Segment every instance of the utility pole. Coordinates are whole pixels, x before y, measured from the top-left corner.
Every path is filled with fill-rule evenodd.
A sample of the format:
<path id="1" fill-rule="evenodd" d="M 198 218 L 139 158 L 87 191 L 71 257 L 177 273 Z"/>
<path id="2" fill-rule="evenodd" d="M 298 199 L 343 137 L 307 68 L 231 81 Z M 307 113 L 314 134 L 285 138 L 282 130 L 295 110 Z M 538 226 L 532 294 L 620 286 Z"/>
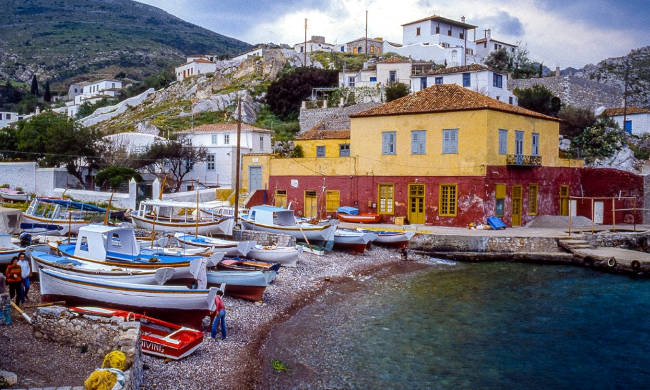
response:
<path id="1" fill-rule="evenodd" d="M 236 173 L 235 194 L 235 198 L 234 215 L 235 225 L 238 221 L 239 203 L 240 179 L 240 154 L 241 132 L 241 99 L 242 98 L 238 97 L 238 107 L 237 130 L 237 136 L 236 159 Z"/>
<path id="2" fill-rule="evenodd" d="M 304 65 L 306 68 L 307 64 L 307 59 L 306 61 L 307 55 L 307 23 L 308 19 L 306 18 L 305 17 L 304 36 Z"/>
<path id="3" fill-rule="evenodd" d="M 366 9 L 365 16 L 365 53 L 366 59 L 368 56 L 368 12 Z"/>
<path id="4" fill-rule="evenodd" d="M 630 59 L 626 58 L 625 63 L 624 85 L 624 109 L 623 128 L 624 132 L 625 130 L 625 126 L 627 119 L 627 103 L 628 87 L 629 65 L 629 60 Z"/>

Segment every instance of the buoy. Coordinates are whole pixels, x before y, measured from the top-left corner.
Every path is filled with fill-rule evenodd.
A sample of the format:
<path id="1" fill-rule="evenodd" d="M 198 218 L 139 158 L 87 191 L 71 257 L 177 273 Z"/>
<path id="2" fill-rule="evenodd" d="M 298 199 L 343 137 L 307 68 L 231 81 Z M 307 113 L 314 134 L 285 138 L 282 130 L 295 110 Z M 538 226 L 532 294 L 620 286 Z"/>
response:
<path id="1" fill-rule="evenodd" d="M 611 268 L 615 267 L 617 264 L 616 259 L 613 257 L 612 257 L 607 261 L 607 265 Z"/>

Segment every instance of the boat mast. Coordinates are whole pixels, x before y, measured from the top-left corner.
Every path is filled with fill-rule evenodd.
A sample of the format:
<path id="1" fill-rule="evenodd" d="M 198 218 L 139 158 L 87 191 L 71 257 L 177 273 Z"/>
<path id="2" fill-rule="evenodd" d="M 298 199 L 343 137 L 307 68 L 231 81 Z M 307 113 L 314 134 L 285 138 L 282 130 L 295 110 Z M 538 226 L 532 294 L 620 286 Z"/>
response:
<path id="1" fill-rule="evenodd" d="M 199 200 L 198 179 L 196 182 L 196 207 L 195 226 L 195 238 L 198 238 L 199 220 L 199 214 L 200 216 L 199 207 Z"/>
<path id="2" fill-rule="evenodd" d="M 113 197 L 115 190 L 113 189 L 110 197 L 109 200 L 105 215 L 104 220 L 104 225 L 108 225 L 109 217 L 110 210 Z"/>
<path id="3" fill-rule="evenodd" d="M 241 129 L 241 99 L 242 98 L 238 97 L 237 132 L 236 162 L 236 170 L 235 193 L 235 198 L 234 213 L 235 225 L 238 221 L 239 205 L 240 169 L 240 159 Z"/>

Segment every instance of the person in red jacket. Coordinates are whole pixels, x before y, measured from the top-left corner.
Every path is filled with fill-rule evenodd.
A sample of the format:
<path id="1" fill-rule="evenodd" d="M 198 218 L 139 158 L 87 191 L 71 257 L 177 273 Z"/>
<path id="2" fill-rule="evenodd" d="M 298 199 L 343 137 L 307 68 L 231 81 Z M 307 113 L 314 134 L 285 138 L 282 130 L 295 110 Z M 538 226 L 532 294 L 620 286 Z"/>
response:
<path id="1" fill-rule="evenodd" d="M 222 298 L 223 292 L 222 290 L 218 290 L 215 299 L 216 309 L 215 311 L 216 315 L 213 321 L 211 329 L 211 335 L 212 339 L 215 339 L 218 325 L 221 321 L 221 332 L 222 340 L 225 340 L 227 336 L 225 318 L 226 312 L 224 303 Z"/>
<path id="2" fill-rule="evenodd" d="M 18 260 L 18 256 L 14 256 L 5 271 L 5 275 L 9 286 L 10 294 L 10 298 L 15 298 L 16 303 L 18 306 L 21 302 L 22 298 L 21 294 L 22 278 L 21 273 L 22 275 L 21 267 L 17 264 Z"/>

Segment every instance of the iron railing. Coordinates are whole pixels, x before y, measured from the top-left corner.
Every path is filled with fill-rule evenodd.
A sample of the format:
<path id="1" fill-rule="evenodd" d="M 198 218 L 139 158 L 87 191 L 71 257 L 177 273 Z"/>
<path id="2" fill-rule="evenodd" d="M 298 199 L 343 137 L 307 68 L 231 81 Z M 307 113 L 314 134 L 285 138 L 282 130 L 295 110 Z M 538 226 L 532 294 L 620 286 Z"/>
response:
<path id="1" fill-rule="evenodd" d="M 541 166 L 542 164 L 542 160 L 541 156 L 537 155 L 508 154 L 507 157 L 506 165 L 513 166 L 520 166 L 524 167 Z"/>

